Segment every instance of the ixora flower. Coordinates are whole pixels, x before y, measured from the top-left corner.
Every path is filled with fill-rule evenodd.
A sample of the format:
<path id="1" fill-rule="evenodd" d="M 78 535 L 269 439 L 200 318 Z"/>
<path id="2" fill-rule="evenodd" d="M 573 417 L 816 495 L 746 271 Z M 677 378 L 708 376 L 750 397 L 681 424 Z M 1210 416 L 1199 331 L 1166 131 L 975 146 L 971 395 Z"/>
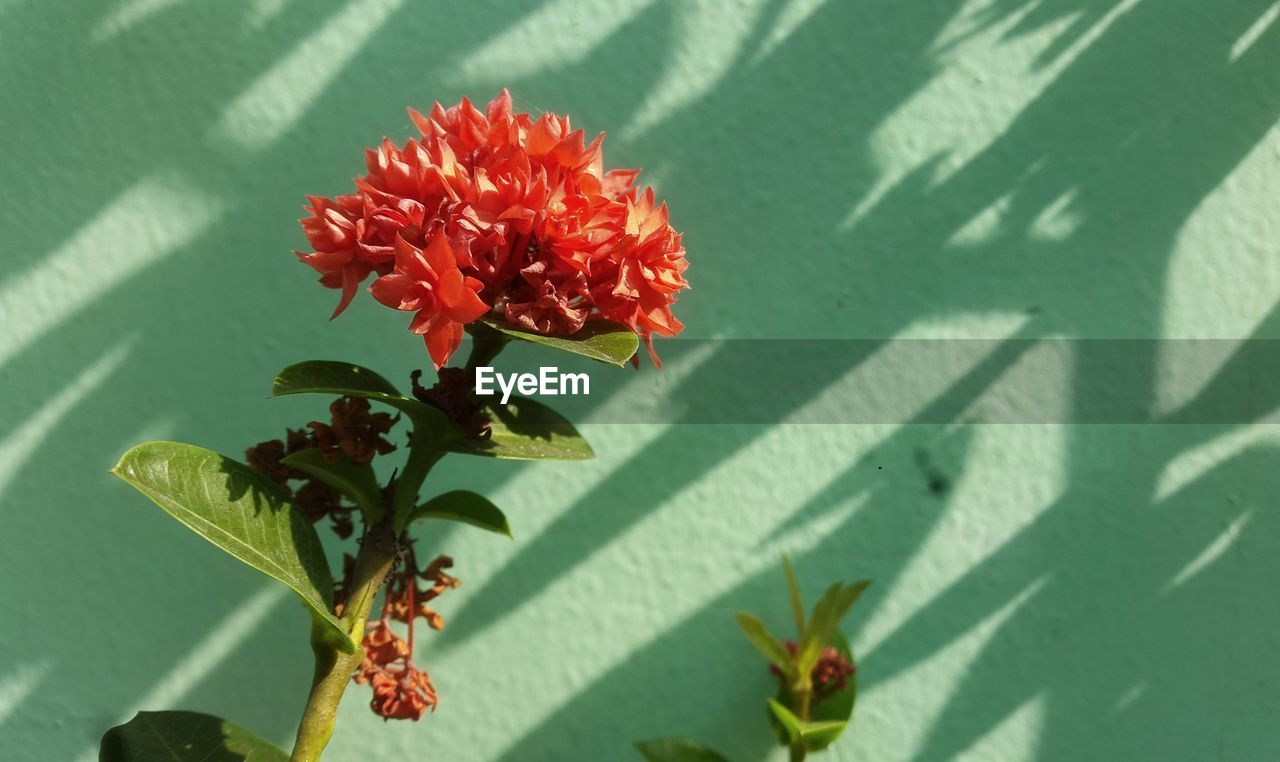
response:
<path id="1" fill-rule="evenodd" d="M 302 227 L 314 251 L 296 254 L 321 275 L 321 284 L 342 291 L 334 317 L 346 309 L 363 281 L 375 275 L 371 292 L 382 305 L 415 313 L 409 329 L 423 337 L 436 369 L 445 365 L 459 346 L 464 326 L 487 315 L 531 333 L 571 335 L 596 316 L 623 324 L 644 340 L 656 362 L 651 336 L 675 336 L 683 327 L 670 310 L 680 291 L 688 287 L 683 274 L 687 266 L 681 235 L 672 229 L 666 205 L 657 203 L 652 189 L 634 185 L 639 170 L 603 170 L 603 133 L 586 145 L 583 130 L 572 128 L 569 116 L 517 114 L 505 89 L 483 112 L 466 99 L 447 110 L 437 103 L 428 115 L 409 110 L 421 136 L 399 146 L 388 140 L 366 152 L 367 174 L 355 180 L 356 192 L 334 198 L 310 197 Z"/>
<path id="2" fill-rule="evenodd" d="M 502 510 L 483 494 L 463 489 L 441 490 L 427 477 L 447 458 L 573 461 L 594 458 L 593 449 L 568 420 L 536 398 L 484 395 L 472 382 L 478 368 L 488 369 L 506 345 L 517 340 L 613 365 L 636 364 L 640 342 L 681 331 L 671 307 L 686 286 L 684 247 L 652 190 L 634 185 L 639 170 L 604 170 L 603 135 L 588 143 L 565 116 L 515 113 L 505 91 L 482 112 L 465 99 L 452 108 L 410 113 L 421 135 L 400 145 L 387 141 L 367 151 L 367 174 L 356 179 L 354 192 L 332 198 L 309 197 L 302 226 L 313 250 L 297 255 L 340 295 L 333 317 L 343 312 L 364 285 L 377 303 L 408 314 L 409 331 L 422 337 L 436 370 L 436 383 L 424 388 L 421 370 L 409 374 L 410 393 L 370 369 L 344 361 L 301 361 L 281 369 L 272 381 L 271 396 L 328 395 L 329 415 L 247 449 L 242 463 L 207 448 L 176 442 L 146 442 L 128 450 L 112 471 L 182 523 L 240 561 L 289 587 L 311 614 L 310 645 L 316 665 L 291 754 L 291 762 L 318 762 L 332 736 L 341 698 L 352 682 L 369 687 L 371 709 L 384 719 L 419 720 L 436 709 L 440 699 L 432 678 L 415 657 L 415 635 L 445 628 L 439 598 L 460 585 L 449 554 L 420 565 L 414 543 L 442 521 L 510 537 L 514 531 Z M 284 751 L 226 720 L 189 711 L 141 715 L 103 735 L 102 759 L 148 760 L 159 739 L 194 760 L 224 755 L 232 740 L 237 757 L 285 759 Z M 322 524 L 355 547 L 332 564 L 315 526 Z M 464 367 L 447 367 L 467 331 L 473 335 L 471 354 Z M 844 684 L 840 664 L 813 675 L 819 686 Z"/>

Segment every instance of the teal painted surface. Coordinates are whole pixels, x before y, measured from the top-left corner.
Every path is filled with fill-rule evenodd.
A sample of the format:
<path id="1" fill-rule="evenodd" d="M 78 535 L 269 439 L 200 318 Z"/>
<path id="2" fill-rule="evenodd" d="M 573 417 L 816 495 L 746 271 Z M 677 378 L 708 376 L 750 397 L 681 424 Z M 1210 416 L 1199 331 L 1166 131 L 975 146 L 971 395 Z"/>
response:
<path id="1" fill-rule="evenodd" d="M 100 732 L 137 708 L 181 707 L 225 715 L 269 738 L 289 739 L 310 671 L 302 609 L 113 482 L 105 471 L 128 445 L 148 437 L 189 440 L 230 453 L 318 415 L 321 402 L 264 399 L 273 371 L 300 358 L 349 358 L 400 379 L 423 358 L 400 318 L 366 300 L 330 325 L 332 300 L 291 257 L 302 193 L 340 193 L 361 166 L 360 147 L 411 131 L 403 107 L 512 90 L 522 108 L 565 110 L 590 129 L 609 129 L 609 163 L 646 166 L 686 236 L 694 288 L 679 313 L 696 337 L 1277 338 L 1280 289 L 1280 26 L 1272 0 L 871 1 L 853 0 L 414 2 L 407 0 L 134 0 L 103 2 L 8 0 L 0 5 L 3 268 L 0 278 L 0 591 L 0 758 L 89 760 Z M 419 654 L 443 694 L 439 712 L 418 724 L 384 724 L 365 709 L 366 689 L 348 693 L 332 758 L 495 760 L 627 759 L 632 739 L 689 734 L 741 760 L 777 759 L 761 716 L 770 681 L 736 632 L 730 612 L 751 608 L 780 630 L 788 619 L 776 554 L 790 551 L 812 595 L 833 577 L 876 579 L 846 629 L 863 657 L 856 725 L 830 756 L 842 760 L 1262 760 L 1279 758 L 1280 618 L 1276 606 L 1280 433 L 1271 426 L 984 425 L 960 413 L 952 425 L 588 426 L 599 459 L 586 465 L 453 464 L 439 488 L 476 487 L 508 510 L 516 541 L 455 529 L 422 541 L 456 556 L 464 587 L 441 602 L 450 627 L 421 641 Z M 1014 370 L 1016 357 L 998 353 L 971 374 L 895 374 L 876 357 L 850 360 L 850 373 L 888 371 L 883 391 L 965 403 Z M 1148 363 L 1114 378 L 1117 393 L 1173 410 L 1213 395 L 1212 379 L 1170 375 L 1156 347 Z M 1067 417 L 1072 379 L 1110 372 L 1083 353 L 1059 378 Z M 1277 390 L 1258 389 L 1259 416 L 1280 404 Z M 797 410 L 821 394 L 818 383 L 795 398 Z"/>

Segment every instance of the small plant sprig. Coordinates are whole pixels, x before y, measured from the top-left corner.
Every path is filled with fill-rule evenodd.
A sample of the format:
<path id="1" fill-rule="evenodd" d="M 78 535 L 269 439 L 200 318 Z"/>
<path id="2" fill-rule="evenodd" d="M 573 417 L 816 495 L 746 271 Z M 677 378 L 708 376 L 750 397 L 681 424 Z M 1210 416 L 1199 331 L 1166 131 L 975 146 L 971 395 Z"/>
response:
<path id="1" fill-rule="evenodd" d="M 825 750 L 845 731 L 851 719 L 856 697 L 856 666 L 850 646 L 838 629 L 839 624 L 871 582 L 867 579 L 847 585 L 837 582 L 829 587 L 806 618 L 806 610 L 793 567 L 789 559 L 783 556 L 791 609 L 797 633 L 795 640 L 781 640 L 772 635 L 758 617 L 742 611 L 734 616 L 748 640 L 769 663 L 769 672 L 779 679 L 779 689 L 775 697 L 767 699 L 769 720 L 782 745 L 789 749 L 792 762 L 804 760 L 809 753 Z M 723 755 L 692 740 L 670 737 L 640 742 L 635 745 L 647 762 L 726 762 Z"/>
<path id="2" fill-rule="evenodd" d="M 642 341 L 657 364 L 652 336 L 674 336 L 683 328 L 670 309 L 686 285 L 684 247 L 651 189 L 634 184 L 639 170 L 604 170 L 602 134 L 588 145 L 566 115 L 517 113 L 505 90 L 482 111 L 465 98 L 456 106 L 409 113 L 421 136 L 399 145 L 387 140 L 366 152 L 367 173 L 355 179 L 355 192 L 331 198 L 310 196 L 302 228 L 313 250 L 294 254 L 340 295 L 334 317 L 344 311 L 367 279 L 374 300 L 411 317 L 408 330 L 420 337 L 438 381 L 427 389 L 411 374 L 411 396 L 368 368 L 346 362 L 310 361 L 287 366 L 274 379 L 271 396 L 333 395 L 328 422 L 316 421 L 248 449 L 245 464 L 194 444 L 147 442 L 127 451 L 112 472 L 204 539 L 294 591 L 310 614 L 314 675 L 290 754 L 228 720 L 189 711 L 144 712 L 103 735 L 101 762 L 232 760 L 311 762 L 319 760 L 334 731 L 340 699 L 352 682 L 369 686 L 371 711 L 386 719 L 417 720 L 436 707 L 440 694 L 414 655 L 416 621 L 440 630 L 445 619 L 428 603 L 459 585 L 449 555 L 419 565 L 414 534 L 436 521 L 456 521 L 510 537 L 509 520 L 487 497 L 463 490 L 425 496 L 427 475 L 448 455 L 523 460 L 581 460 L 595 454 L 570 422 L 533 398 L 480 396 L 473 383 L 479 367 L 489 367 L 507 344 L 522 340 L 617 366 L 636 365 Z M 356 544 L 335 574 L 313 525 L 325 520 L 338 538 Z M 471 353 L 463 367 L 447 366 L 469 333 Z M 375 471 L 373 461 L 399 450 L 405 457 L 394 467 Z M 403 418 L 408 439 L 403 449 L 385 438 Z"/>

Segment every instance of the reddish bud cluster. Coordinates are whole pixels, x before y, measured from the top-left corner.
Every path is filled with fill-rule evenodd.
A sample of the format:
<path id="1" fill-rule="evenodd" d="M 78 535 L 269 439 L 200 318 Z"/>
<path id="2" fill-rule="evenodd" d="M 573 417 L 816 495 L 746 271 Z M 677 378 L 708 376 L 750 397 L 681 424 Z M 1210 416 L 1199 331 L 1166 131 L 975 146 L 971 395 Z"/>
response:
<path id="1" fill-rule="evenodd" d="M 367 174 L 355 180 L 357 192 L 333 198 L 311 197 L 301 224 L 314 251 L 297 255 L 321 275 L 321 284 L 343 291 L 334 317 L 347 307 L 361 282 L 376 274 L 370 293 L 385 306 L 415 313 L 409 329 L 422 336 L 437 368 L 444 366 L 461 342 L 463 326 L 491 312 L 515 326 L 543 334 L 571 334 L 596 315 L 627 325 L 650 345 L 651 335 L 673 336 L 683 328 L 669 308 L 686 284 L 683 274 L 687 265 L 680 235 L 670 227 L 666 205 L 657 205 L 652 189 L 634 186 L 638 170 L 603 170 L 603 134 L 585 146 L 583 130 L 573 130 L 568 116 L 516 114 L 505 89 L 482 113 L 467 98 L 447 110 L 437 103 L 428 115 L 409 111 L 421 135 L 399 147 L 388 140 L 366 152 Z"/>
<path id="2" fill-rule="evenodd" d="M 849 679 L 856 671 L 856 666 L 839 650 L 831 646 L 823 648 L 811 673 L 815 701 L 820 701 L 847 689 Z M 790 655 L 794 656 L 799 647 L 796 642 L 788 640 L 783 643 Z M 784 674 L 775 666 L 770 665 L 770 673 L 783 680 Z"/>
<path id="3" fill-rule="evenodd" d="M 375 455 L 392 452 L 396 448 L 383 438 L 398 419 L 384 413 L 371 413 L 369 401 L 360 398 L 340 397 L 330 405 L 331 423 L 311 421 L 306 429 L 288 429 L 285 440 L 276 439 L 262 442 L 246 450 L 246 459 L 250 467 L 266 476 L 294 499 L 295 505 L 314 523 L 328 516 L 337 535 L 345 540 L 353 533 L 352 506 L 346 503 L 342 494 L 325 483 L 281 462 L 286 456 L 311 448 L 318 448 L 329 463 L 345 457 L 356 463 L 369 463 Z M 302 482 L 296 489 L 292 482 Z"/>

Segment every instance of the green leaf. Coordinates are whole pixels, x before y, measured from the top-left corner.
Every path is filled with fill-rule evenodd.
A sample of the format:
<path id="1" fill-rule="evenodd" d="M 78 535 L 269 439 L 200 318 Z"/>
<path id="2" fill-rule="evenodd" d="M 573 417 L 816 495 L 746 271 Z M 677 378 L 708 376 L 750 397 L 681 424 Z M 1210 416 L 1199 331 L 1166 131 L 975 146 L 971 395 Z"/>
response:
<path id="1" fill-rule="evenodd" d="M 126 452 L 112 472 L 147 496 L 176 519 L 233 556 L 293 589 L 317 618 L 330 628 L 338 646 L 350 654 L 360 646 L 330 611 L 333 582 L 318 536 L 311 524 L 270 480 L 248 467 L 212 451 L 187 444 L 149 441 Z"/>
<path id="2" fill-rule="evenodd" d="M 804 634 L 799 643 L 796 658 L 797 670 L 801 673 L 805 673 L 811 670 L 817 662 L 825 639 L 821 630 L 821 626 L 828 618 L 828 613 L 836 596 L 841 592 L 842 584 L 837 582 L 832 584 L 824 593 L 814 606 L 807 623 L 804 628 Z"/>
<path id="3" fill-rule="evenodd" d="M 830 587 L 814 608 L 803 640 L 800 647 L 797 663 L 799 669 L 811 669 L 816 662 L 822 648 L 832 637 L 840 621 L 870 584 L 870 580 L 863 580 L 847 586 L 836 583 Z"/>
<path id="4" fill-rule="evenodd" d="M 802 742 L 807 751 L 819 751 L 826 748 L 840 736 L 847 726 L 847 722 L 837 721 L 817 721 L 804 724 L 800 729 Z"/>
<path id="5" fill-rule="evenodd" d="M 689 739 L 669 737 L 637 742 L 634 746 L 647 762 L 727 762 L 725 757 L 705 746 Z"/>
<path id="6" fill-rule="evenodd" d="M 128 723 L 108 730 L 100 742 L 99 762 L 287 762 L 288 756 L 284 751 L 254 734 L 232 723 L 210 715 L 183 711 L 138 712 Z"/>
<path id="7" fill-rule="evenodd" d="M 751 644 L 772 664 L 788 676 L 793 675 L 791 656 L 783 645 L 769 633 L 761 621 L 753 615 L 739 611 L 735 616 L 741 629 Z"/>
<path id="8" fill-rule="evenodd" d="M 800 740 L 802 723 L 790 709 L 775 699 L 767 699 L 768 706 L 774 718 L 782 729 L 786 736 L 788 745 L 793 745 Z"/>
<path id="9" fill-rule="evenodd" d="M 491 420 L 491 437 L 487 439 L 459 439 L 449 442 L 445 447 L 453 452 L 517 460 L 581 460 L 593 458 L 595 453 L 570 422 L 548 407 L 528 398 L 512 397 L 505 406 L 497 402 L 485 406 L 484 412 Z"/>
<path id="10" fill-rule="evenodd" d="M 484 319 L 480 322 L 507 336 L 569 352 L 614 365 L 624 366 L 638 350 L 638 338 L 632 330 L 621 324 L 601 319 L 588 320 L 578 332 L 568 336 L 555 336 L 538 334 L 518 329 L 498 320 Z"/>
<path id="11" fill-rule="evenodd" d="M 403 395 L 390 382 L 371 370 L 350 363 L 331 361 L 308 361 L 286 367 L 278 373 L 274 381 L 271 396 L 276 397 L 308 393 L 331 394 L 364 398 L 382 403 L 408 414 L 414 423 L 415 436 L 434 434 L 443 438 L 457 433 L 455 427 L 439 409 Z"/>
<path id="12" fill-rule="evenodd" d="M 381 489 L 371 464 L 357 464 L 344 457 L 331 464 L 318 448 L 307 448 L 281 459 L 281 463 L 302 471 L 344 494 L 355 503 L 363 515 L 366 526 L 372 526 L 382 516 Z"/>
<path id="13" fill-rule="evenodd" d="M 436 519 L 458 521 L 483 529 L 510 537 L 512 536 L 508 522 L 502 511 L 486 498 L 476 493 L 465 490 L 456 490 L 439 495 L 416 509 L 410 517 L 410 521 L 421 519 Z"/>
<path id="14" fill-rule="evenodd" d="M 824 749 L 836 740 L 847 727 L 847 722 L 830 720 L 803 722 L 781 702 L 769 698 L 768 703 L 777 727 L 780 727 L 785 735 L 785 745 L 794 746 L 799 743 L 808 751 L 818 751 Z"/>
<path id="15" fill-rule="evenodd" d="M 797 629 L 797 638 L 803 642 L 805 635 L 805 608 L 793 566 L 788 556 L 784 554 L 782 559 L 787 580 L 790 602 Z"/>

